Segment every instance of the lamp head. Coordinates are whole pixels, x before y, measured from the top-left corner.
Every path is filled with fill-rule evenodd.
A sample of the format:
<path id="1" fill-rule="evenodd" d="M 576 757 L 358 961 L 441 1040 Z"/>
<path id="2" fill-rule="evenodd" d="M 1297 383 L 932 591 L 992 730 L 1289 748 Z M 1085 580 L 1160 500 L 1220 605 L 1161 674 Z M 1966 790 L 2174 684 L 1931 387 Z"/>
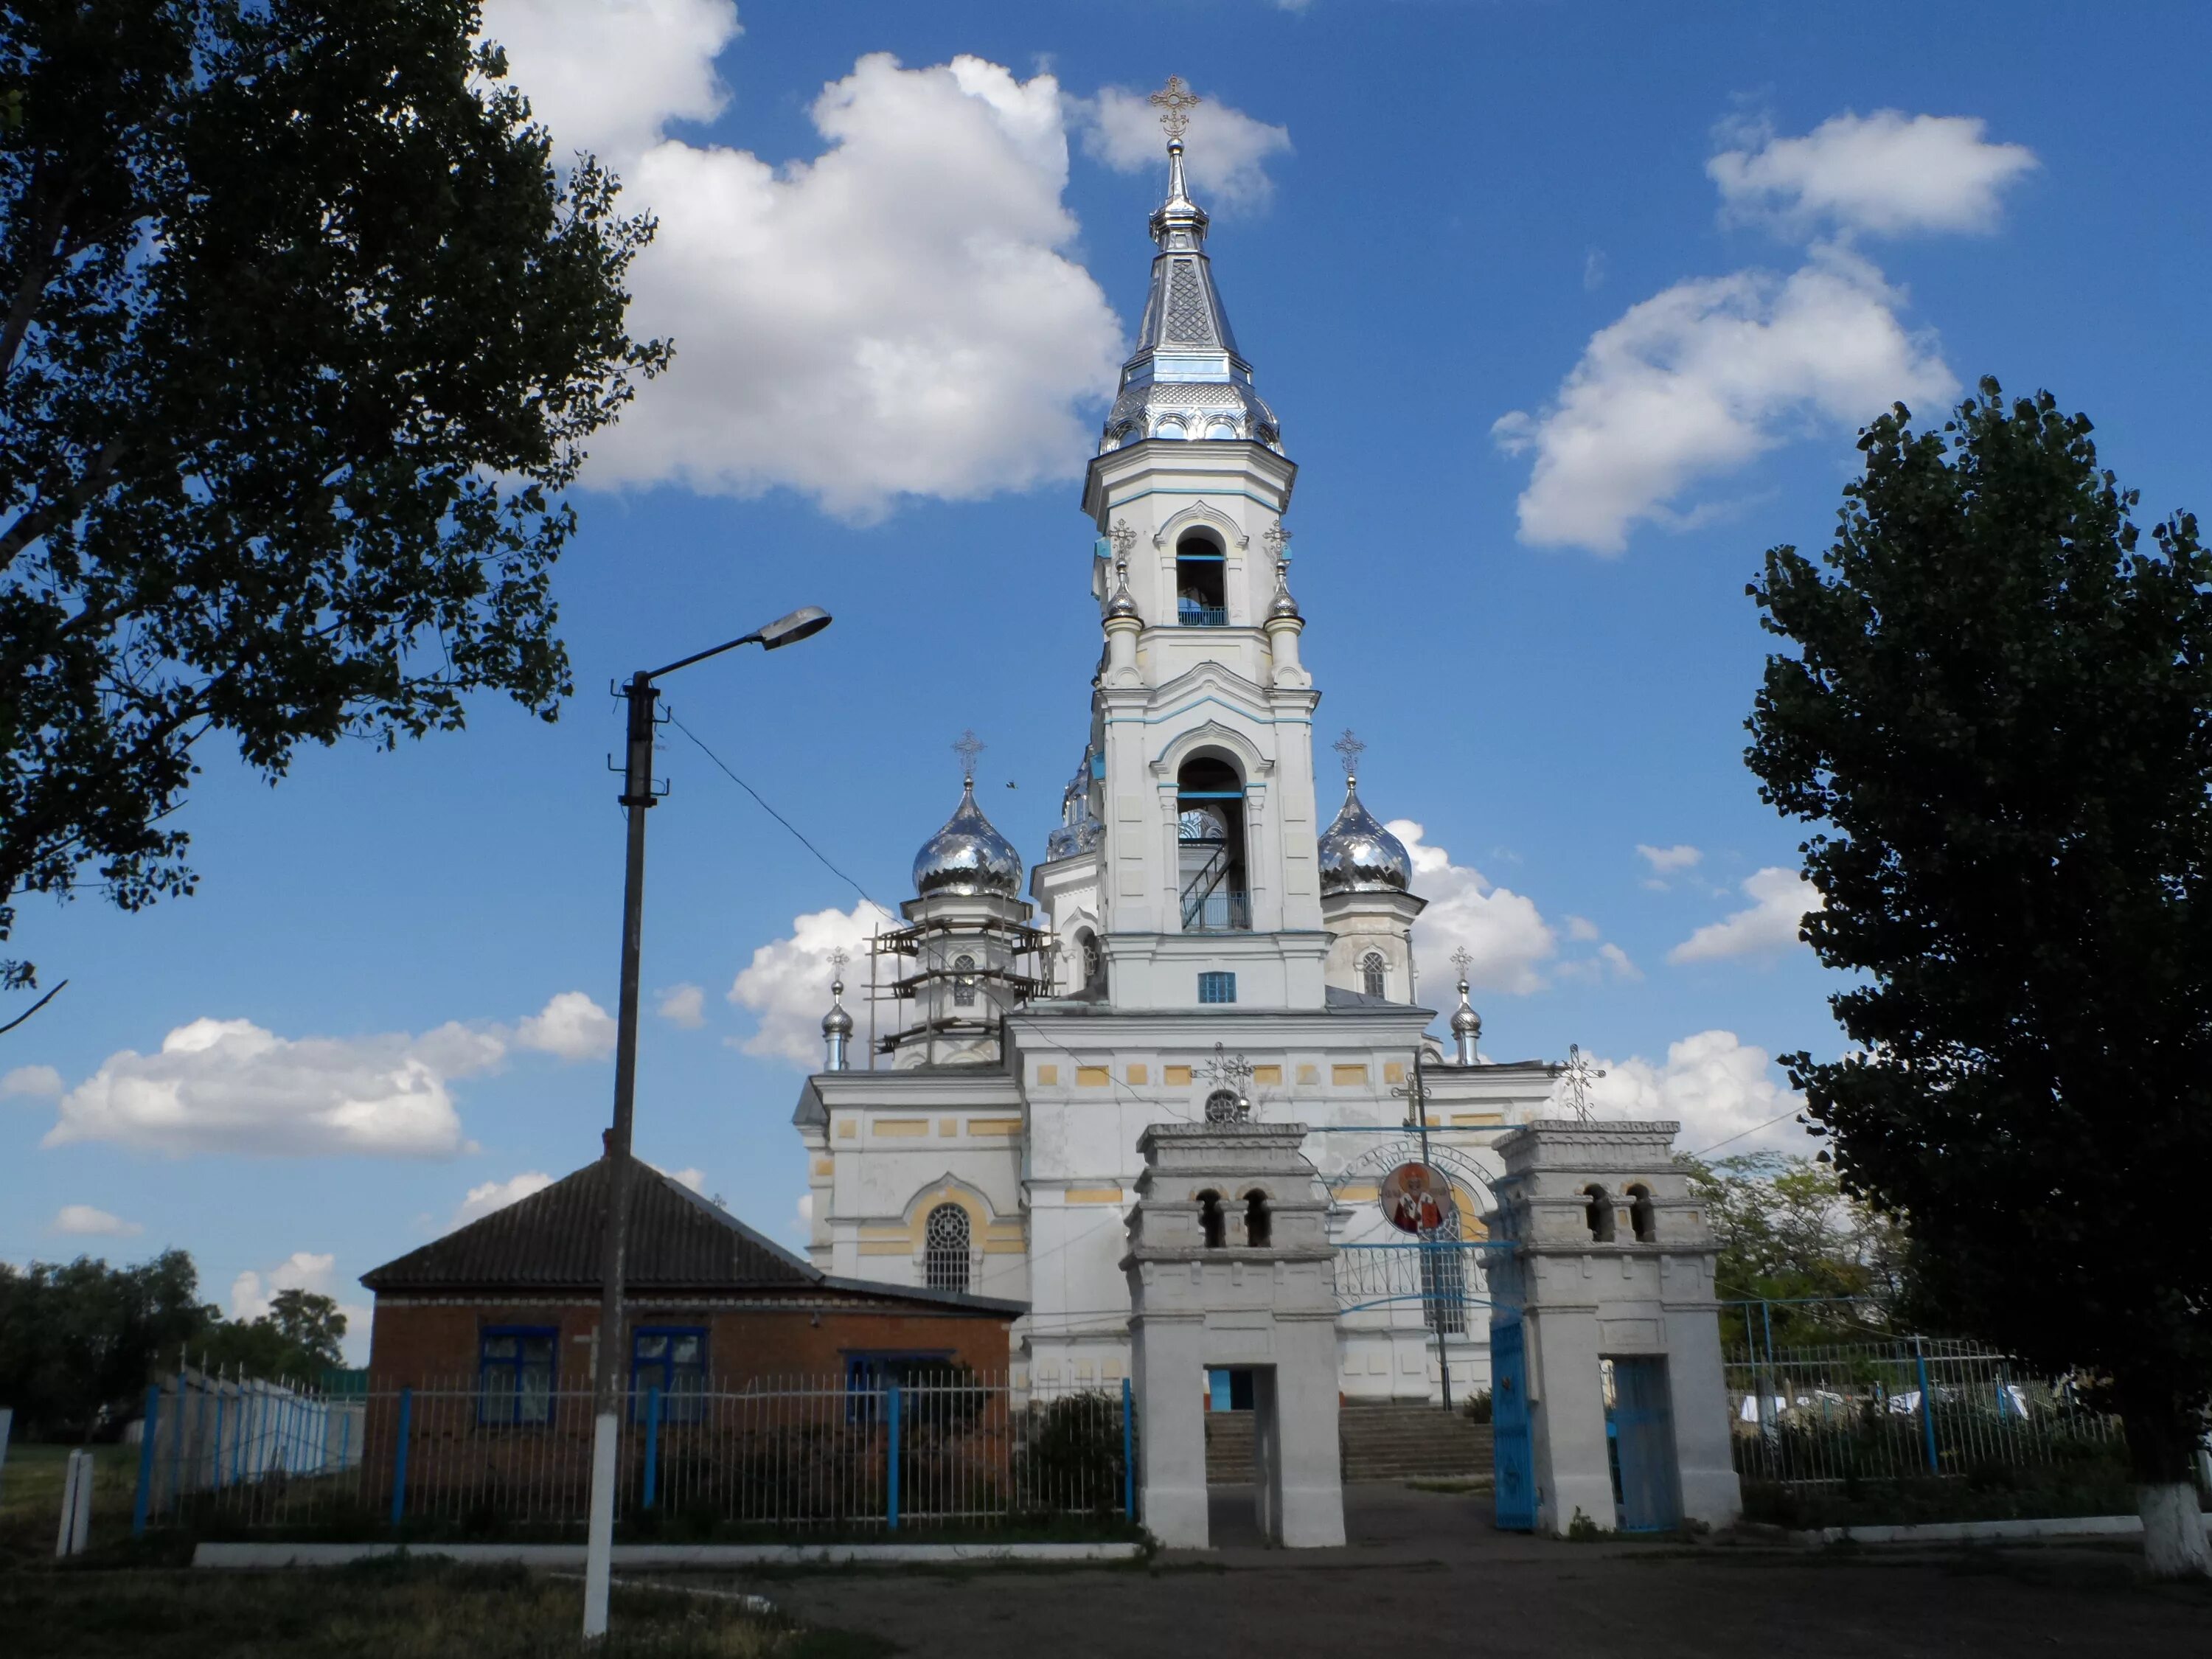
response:
<path id="1" fill-rule="evenodd" d="M 760 628 L 752 636 L 767 650 L 774 650 L 809 637 L 828 627 L 832 620 L 831 615 L 818 606 L 805 606 Z"/>

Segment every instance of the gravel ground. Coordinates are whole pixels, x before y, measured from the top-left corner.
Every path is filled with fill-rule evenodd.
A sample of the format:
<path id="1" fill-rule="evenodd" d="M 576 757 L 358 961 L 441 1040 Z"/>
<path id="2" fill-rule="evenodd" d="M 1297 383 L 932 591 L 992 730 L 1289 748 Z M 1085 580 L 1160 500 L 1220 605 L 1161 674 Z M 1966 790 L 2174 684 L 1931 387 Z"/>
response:
<path id="1" fill-rule="evenodd" d="M 805 1622 L 877 1636 L 918 1659 L 1077 1659 L 1188 1654 L 1208 1659 L 1264 1659 L 1279 1654 L 1365 1656 L 1418 1646 L 1492 1659 L 1748 1655 L 1917 1659 L 1921 1656 L 2212 1656 L 2212 1588 L 2141 1583 L 2139 1550 L 2130 1546 L 2054 1545 L 1814 1552 L 1743 1544 L 1568 1543 L 1498 1534 L 1487 1523 L 1488 1497 L 1436 1494 L 1376 1485 L 1347 1492 L 1348 1547 L 1291 1553 L 1259 1547 L 1244 1493 L 1216 1491 L 1213 1552 L 1167 1553 L 1144 1568 L 810 1573 L 743 1579 Z"/>

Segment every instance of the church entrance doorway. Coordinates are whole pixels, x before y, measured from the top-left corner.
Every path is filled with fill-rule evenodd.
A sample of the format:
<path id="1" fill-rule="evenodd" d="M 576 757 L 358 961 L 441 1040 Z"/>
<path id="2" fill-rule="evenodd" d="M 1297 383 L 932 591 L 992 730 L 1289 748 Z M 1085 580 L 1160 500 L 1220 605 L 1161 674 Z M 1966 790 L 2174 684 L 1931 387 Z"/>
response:
<path id="1" fill-rule="evenodd" d="M 1279 1543 L 1281 1536 L 1281 1474 L 1280 1434 L 1276 1403 L 1276 1376 L 1273 1366 L 1218 1366 L 1206 1368 L 1205 1429 L 1210 1529 L 1214 1545 Z"/>
<path id="2" fill-rule="evenodd" d="M 1643 1532 L 1671 1530 L 1680 1523 L 1680 1509 L 1677 1478 L 1677 1460 L 1666 1358 L 1637 1357 L 1604 1359 L 1608 1441 L 1620 1529 Z"/>

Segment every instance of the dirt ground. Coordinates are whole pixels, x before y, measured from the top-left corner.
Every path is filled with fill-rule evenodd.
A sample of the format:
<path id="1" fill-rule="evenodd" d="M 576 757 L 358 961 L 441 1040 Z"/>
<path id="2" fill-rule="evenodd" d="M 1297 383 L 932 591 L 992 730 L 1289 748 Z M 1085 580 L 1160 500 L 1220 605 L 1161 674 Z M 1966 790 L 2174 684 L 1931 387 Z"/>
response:
<path id="1" fill-rule="evenodd" d="M 917 1659 L 1079 1659 L 1194 1653 L 1217 1659 L 1422 1651 L 1489 1659 L 1744 1656 L 1899 1659 L 1942 1656 L 2212 1656 L 2212 1589 L 2140 1583 L 2140 1550 L 2120 1544 L 1823 1552 L 1734 1544 L 1569 1543 L 1497 1533 L 1488 1523 L 1488 1498 L 1375 1486 L 1349 1489 L 1346 1549 L 1290 1553 L 1259 1547 L 1244 1492 L 1216 1490 L 1213 1552 L 1167 1553 L 1147 1567 L 806 1574 L 742 1581 L 805 1622 L 877 1636 Z"/>

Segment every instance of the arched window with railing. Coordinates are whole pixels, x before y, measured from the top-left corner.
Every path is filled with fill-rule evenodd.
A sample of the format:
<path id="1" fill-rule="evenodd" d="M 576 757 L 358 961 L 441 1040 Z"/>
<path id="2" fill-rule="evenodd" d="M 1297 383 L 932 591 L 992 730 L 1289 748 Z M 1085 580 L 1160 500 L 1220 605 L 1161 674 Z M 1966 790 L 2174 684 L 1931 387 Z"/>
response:
<path id="1" fill-rule="evenodd" d="M 1218 757 L 1201 757 L 1186 762 L 1178 772 L 1177 805 L 1179 910 L 1182 932 L 1209 933 L 1249 930 L 1251 925 L 1245 847 L 1245 810 L 1243 781 L 1234 767 Z"/>
<path id="2" fill-rule="evenodd" d="M 1176 545 L 1176 580 L 1177 621 L 1184 627 L 1218 627 L 1228 625 L 1225 576 L 1226 556 L 1221 544 L 1207 532 L 1194 530 L 1182 534 Z"/>
<path id="3" fill-rule="evenodd" d="M 964 1291 L 969 1288 L 970 1271 L 971 1224 L 966 1209 L 951 1202 L 939 1205 L 930 1211 L 925 1224 L 924 1284 L 930 1289 Z"/>

